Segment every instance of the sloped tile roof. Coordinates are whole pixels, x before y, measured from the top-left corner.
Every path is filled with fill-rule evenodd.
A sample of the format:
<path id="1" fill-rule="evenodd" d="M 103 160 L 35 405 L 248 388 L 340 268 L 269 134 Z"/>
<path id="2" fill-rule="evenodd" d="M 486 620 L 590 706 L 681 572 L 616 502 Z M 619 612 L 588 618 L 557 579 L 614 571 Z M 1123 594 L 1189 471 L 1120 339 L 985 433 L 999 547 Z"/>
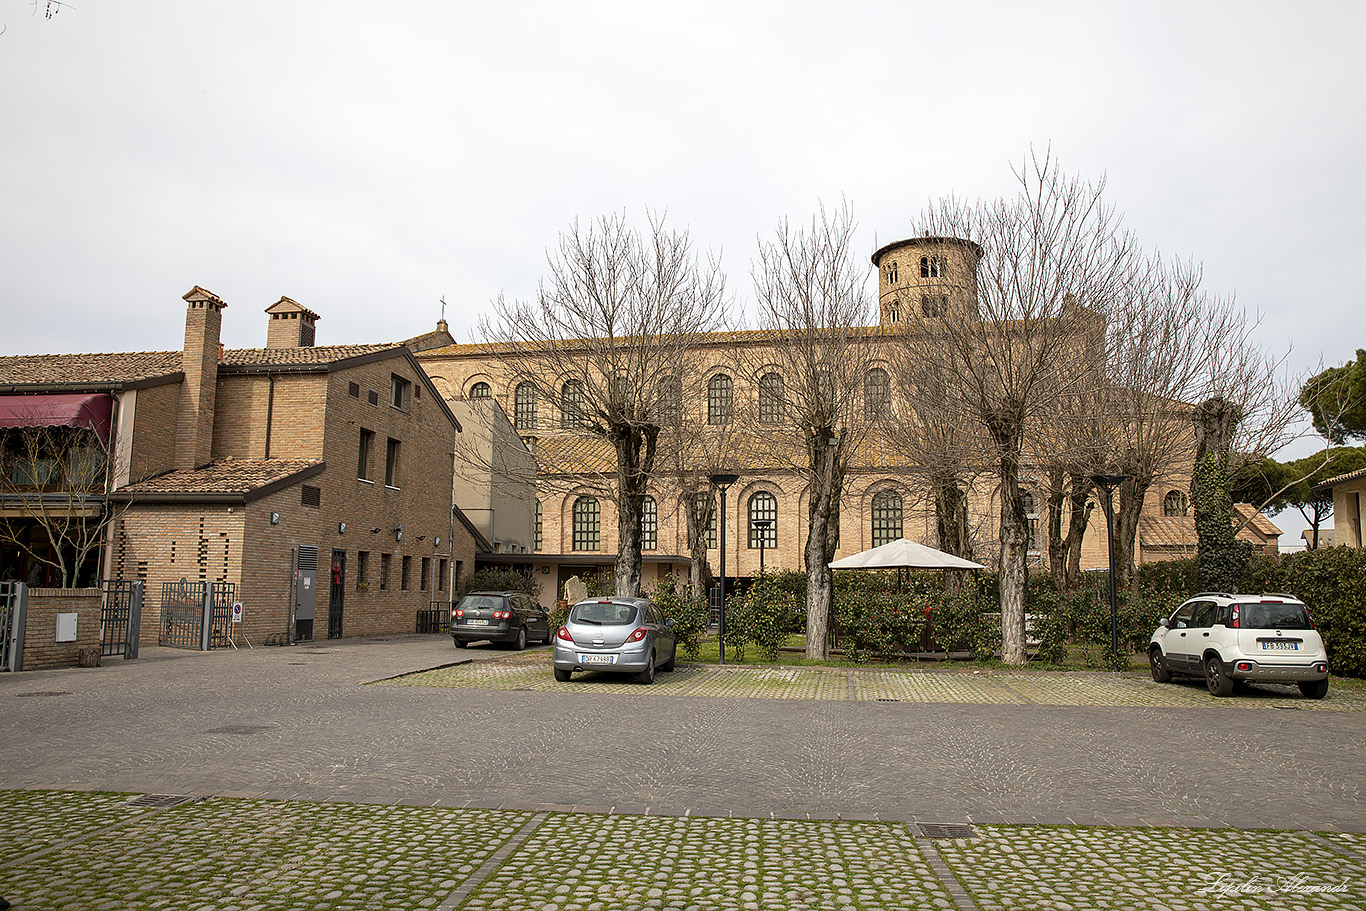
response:
<path id="1" fill-rule="evenodd" d="M 275 483 L 288 480 L 292 476 L 324 464 L 322 460 L 291 460 L 279 459 L 257 460 L 240 460 L 226 459 L 215 461 L 200 469 L 172 471 L 147 480 L 120 488 L 118 495 L 179 494 L 248 494 Z"/>
<path id="2" fill-rule="evenodd" d="M 163 352 L 99 353 L 0 356 L 0 386 L 25 385 L 38 387 L 77 384 L 97 386 L 117 386 L 182 372 L 182 351 Z M 220 368 L 259 368 L 324 365 L 382 352 L 402 350 L 401 343 L 288 348 L 232 349 L 225 351 L 219 363 Z"/>
<path id="3" fill-rule="evenodd" d="M 1171 547 L 1196 548 L 1198 541 L 1194 516 L 1140 516 L 1138 527 L 1139 541 L 1143 547 Z M 1250 504 L 1243 503 L 1234 505 L 1235 520 L 1240 521 L 1252 514 L 1252 520 L 1237 532 L 1237 539 L 1254 544 L 1268 543 L 1266 539 L 1275 540 L 1283 532 Z"/>
<path id="4" fill-rule="evenodd" d="M 181 371 L 181 352 L 97 353 L 0 356 L 0 385 L 53 385 L 83 383 L 93 385 L 119 385 L 176 373 Z"/>
<path id="5" fill-rule="evenodd" d="M 1337 485 L 1366 478 L 1366 467 L 1344 474 L 1329 478 L 1313 486 L 1313 491 L 1326 491 Z"/>

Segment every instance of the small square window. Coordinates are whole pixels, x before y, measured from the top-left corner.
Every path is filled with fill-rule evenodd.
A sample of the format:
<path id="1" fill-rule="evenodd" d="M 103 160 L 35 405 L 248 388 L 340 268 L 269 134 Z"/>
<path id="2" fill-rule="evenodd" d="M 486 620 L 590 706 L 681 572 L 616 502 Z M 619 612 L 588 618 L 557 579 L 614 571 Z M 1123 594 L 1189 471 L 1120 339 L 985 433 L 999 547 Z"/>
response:
<path id="1" fill-rule="evenodd" d="M 396 375 L 391 375 L 391 406 L 397 409 L 404 410 L 408 407 L 412 384 L 408 380 Z"/>

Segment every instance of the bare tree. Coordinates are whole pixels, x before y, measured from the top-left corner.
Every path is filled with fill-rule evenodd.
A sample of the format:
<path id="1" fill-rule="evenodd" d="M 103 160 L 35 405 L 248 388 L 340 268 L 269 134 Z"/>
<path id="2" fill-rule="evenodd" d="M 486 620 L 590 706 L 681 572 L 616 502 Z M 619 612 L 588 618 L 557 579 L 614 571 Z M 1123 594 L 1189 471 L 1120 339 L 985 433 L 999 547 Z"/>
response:
<path id="1" fill-rule="evenodd" d="M 620 595 L 636 595 L 641 588 L 642 508 L 648 483 L 657 466 L 662 392 L 695 370 L 703 337 L 723 325 L 728 307 L 723 278 L 717 262 L 699 263 L 688 234 L 667 228 L 662 217 L 650 215 L 644 233 L 629 226 L 623 216 L 605 216 L 585 227 L 576 222 L 561 236 L 558 248 L 548 256 L 549 273 L 533 302 L 496 300 L 493 315 L 480 323 L 485 337 L 495 343 L 490 352 L 534 402 L 553 403 L 561 437 L 606 443 L 611 452 L 610 461 L 562 439 L 552 443 L 555 431 L 535 446 L 542 477 L 558 475 L 601 492 L 616 503 L 619 550 L 615 570 L 615 591 Z M 518 419 L 518 429 L 524 436 L 541 432 Z"/>
<path id="2" fill-rule="evenodd" d="M 760 242 L 759 257 L 751 268 L 762 327 L 772 342 L 761 350 L 765 363 L 752 363 L 748 372 L 771 406 L 780 408 L 785 421 L 767 428 L 775 441 L 770 451 L 779 458 L 792 453 L 791 468 L 805 483 L 809 499 L 805 559 L 808 584 L 806 657 L 825 658 L 833 589 L 830 562 L 838 545 L 839 502 L 849 464 L 867 425 L 856 411 L 869 360 L 873 300 L 868 287 L 869 276 L 853 246 L 855 223 L 847 203 L 833 214 L 821 209 L 808 227 L 795 227 L 783 220 L 771 242 Z M 780 381 L 765 382 L 770 357 Z"/>
<path id="3" fill-rule="evenodd" d="M 998 488 L 1000 519 L 998 536 L 1003 660 L 1011 664 L 1025 663 L 1025 583 L 1030 531 L 1019 484 L 1025 444 L 1031 432 L 1062 397 L 1093 384 L 1103 354 L 1105 316 L 1116 306 L 1136 267 L 1136 244 L 1121 228 L 1113 208 L 1103 202 L 1104 179 L 1091 184 L 1063 174 L 1051 157 L 1033 155 L 1015 172 L 1020 188 L 1015 198 L 986 201 L 969 206 L 950 198 L 921 214 L 916 229 L 929 237 L 971 239 L 984 249 L 975 276 L 964 274 L 959 281 L 976 285 L 959 296 L 974 306 L 973 313 L 949 312 L 946 318 L 905 336 L 912 357 L 920 359 L 960 391 L 952 398 L 962 409 L 961 416 L 987 431 Z"/>
<path id="4" fill-rule="evenodd" d="M 128 507 L 107 501 L 112 462 L 110 448 L 93 429 L 64 426 L 44 426 L 36 419 L 33 426 L 0 429 L 0 541 L 17 547 L 35 561 L 54 568 L 64 589 L 85 582 L 84 569 L 104 543 L 108 526 Z"/>

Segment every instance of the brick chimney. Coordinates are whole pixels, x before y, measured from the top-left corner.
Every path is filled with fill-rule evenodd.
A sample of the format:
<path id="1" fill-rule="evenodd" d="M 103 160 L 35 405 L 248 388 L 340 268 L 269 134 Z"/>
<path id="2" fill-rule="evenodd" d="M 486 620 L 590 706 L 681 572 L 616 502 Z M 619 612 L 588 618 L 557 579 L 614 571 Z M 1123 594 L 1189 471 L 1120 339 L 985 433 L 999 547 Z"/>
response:
<path id="1" fill-rule="evenodd" d="M 283 295 L 279 301 L 265 310 L 269 317 L 266 348 L 283 348 L 312 347 L 315 343 L 315 323 L 319 315 Z"/>
<path id="2" fill-rule="evenodd" d="M 182 297 L 187 303 L 182 369 L 185 377 L 181 385 L 177 415 L 175 469 L 192 469 L 204 466 L 212 459 L 212 442 L 220 343 L 221 311 L 228 305 L 214 294 L 196 285 Z"/>

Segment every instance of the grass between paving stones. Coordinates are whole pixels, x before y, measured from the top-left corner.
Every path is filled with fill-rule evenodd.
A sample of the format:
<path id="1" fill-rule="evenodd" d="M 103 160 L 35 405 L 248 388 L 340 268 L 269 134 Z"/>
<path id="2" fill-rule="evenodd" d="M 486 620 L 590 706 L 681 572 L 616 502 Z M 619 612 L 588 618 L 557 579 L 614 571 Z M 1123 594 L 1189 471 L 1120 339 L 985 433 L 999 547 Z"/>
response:
<path id="1" fill-rule="evenodd" d="M 0 871 L 0 892 L 19 909 L 195 909 L 199 911 L 264 911 L 268 909 L 315 909 L 319 911 L 432 908 L 450 894 L 530 818 L 530 813 L 213 798 L 162 811 L 145 812 L 121 826 Z M 15 824 L 43 825 L 47 819 L 24 792 L 0 791 L 0 816 Z M 93 795 L 71 793 L 58 811 L 72 832 L 82 827 L 80 802 Z"/>
<path id="2" fill-rule="evenodd" d="M 812 909 L 902 909 L 953 908 L 953 903 L 906 827 L 902 824 L 714 818 L 681 818 L 552 814 L 528 839 L 461 907 L 470 911 L 493 911 L 500 908 L 545 911 L 616 911 L 632 909 L 808 911 Z"/>
<path id="3" fill-rule="evenodd" d="M 1230 909 L 1275 909 L 1279 911 L 1313 911 L 1366 908 L 1366 862 L 1339 855 L 1297 832 L 1269 831 L 978 826 L 979 839 L 939 842 L 939 852 L 982 911 L 1028 908 L 1059 911 L 1223 911 Z"/>

